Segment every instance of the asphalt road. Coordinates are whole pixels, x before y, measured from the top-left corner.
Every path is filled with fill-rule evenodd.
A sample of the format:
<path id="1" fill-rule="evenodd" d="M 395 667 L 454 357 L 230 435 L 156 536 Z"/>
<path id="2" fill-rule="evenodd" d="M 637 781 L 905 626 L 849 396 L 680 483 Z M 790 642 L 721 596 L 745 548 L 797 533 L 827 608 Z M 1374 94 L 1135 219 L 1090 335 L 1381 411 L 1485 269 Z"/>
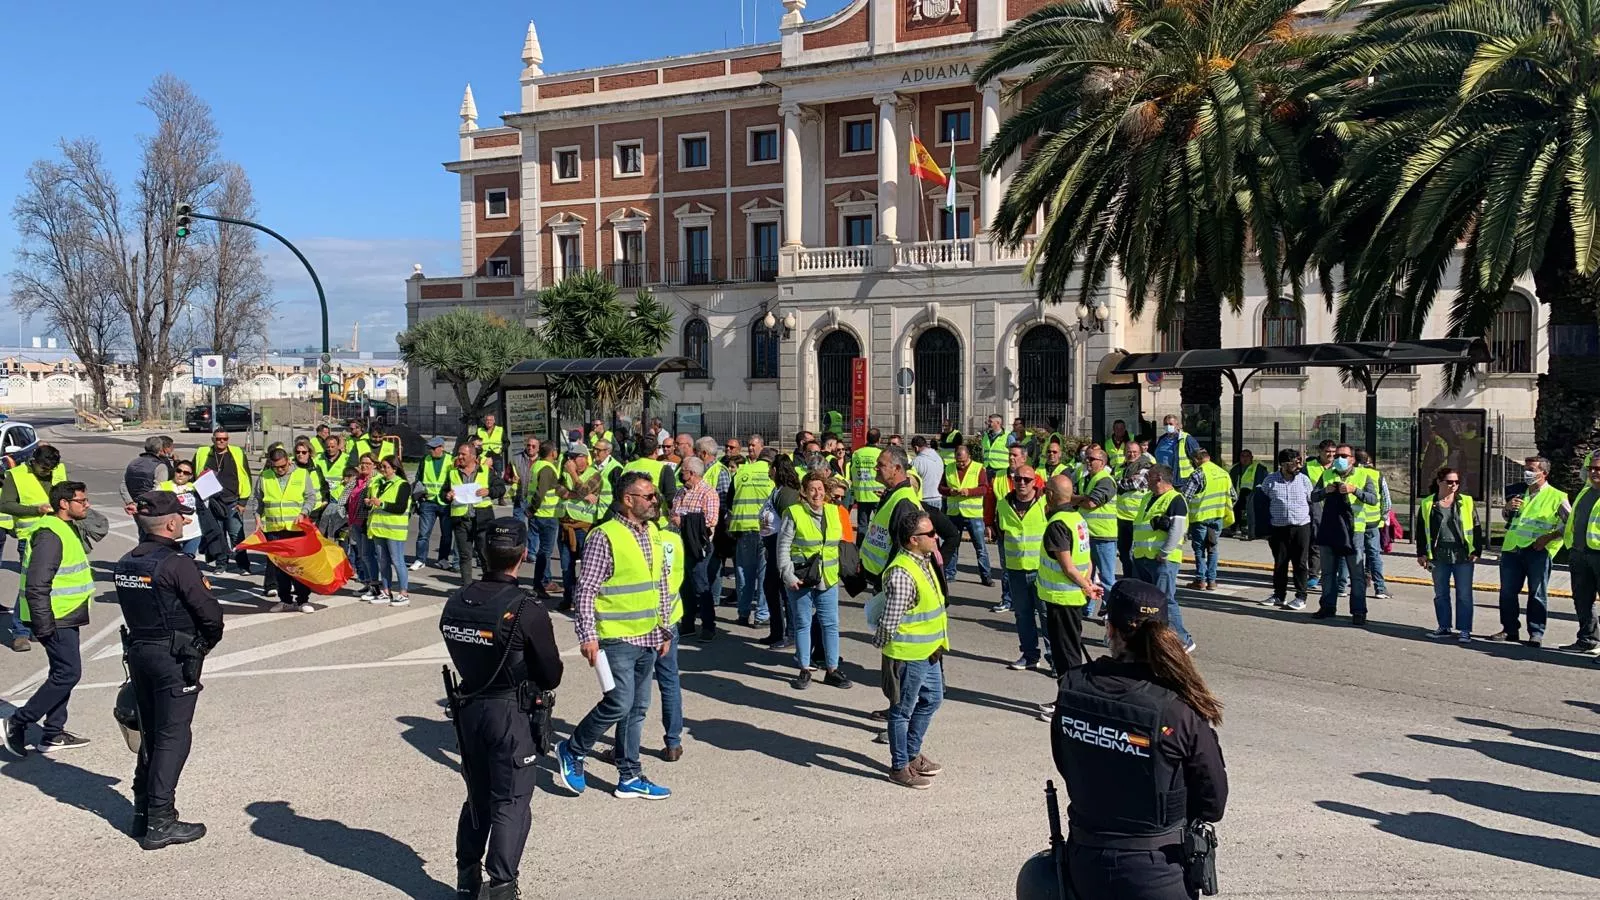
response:
<path id="1" fill-rule="evenodd" d="M 1432 602 L 1424 588 L 1398 585 L 1364 631 L 1259 606 L 1261 573 L 1228 570 L 1219 595 L 1182 595 L 1200 666 L 1228 706 L 1221 734 L 1233 788 L 1218 863 L 1224 896 L 1405 898 L 1594 897 L 1600 893 L 1600 672 L 1588 659 L 1546 651 L 1426 641 Z M 132 763 L 108 712 L 121 670 L 115 647 L 117 607 L 101 603 L 84 635 L 88 671 L 74 698 L 71 727 L 94 740 L 88 749 L 19 761 L 0 751 L 0 804 L 6 823 L 6 896 L 161 898 L 190 893 L 226 898 L 451 896 L 454 823 L 462 796 L 451 729 L 440 710 L 438 606 L 454 581 L 425 569 L 409 609 L 370 608 L 346 596 L 326 599 L 315 615 L 265 613 L 268 602 L 222 580 L 230 630 L 209 661 L 192 754 L 177 800 L 186 817 L 206 822 L 211 835 L 197 844 L 145 854 L 126 836 Z M 925 749 L 947 767 L 931 791 L 912 793 L 885 780 L 887 753 L 866 713 L 883 705 L 859 604 L 846 609 L 844 653 L 855 689 L 790 689 L 791 659 L 754 643 L 764 632 L 737 630 L 682 651 L 687 726 L 684 759 L 669 765 L 646 755 L 646 773 L 676 792 L 663 804 L 623 803 L 596 789 L 579 798 L 540 791 L 521 879 L 529 896 L 677 898 L 1010 898 L 1017 866 L 1046 842 L 1041 785 L 1053 776 L 1046 727 L 1033 713 L 1054 691 L 1046 676 L 1005 670 L 1017 649 L 1009 618 L 988 611 L 998 594 L 965 575 L 955 590 L 948 692 Z M 50 435 L 117 527 L 93 556 L 107 563 L 133 545 L 115 484 L 142 435 L 69 435 L 70 427 Z M 593 675 L 578 659 L 570 626 L 557 619 L 569 669 L 557 710 L 563 735 L 599 696 Z M 0 652 L 0 698 L 20 704 L 43 675 L 44 654 Z M 1571 601 L 1556 601 L 1550 636 L 1571 640 Z M 661 747 L 655 702 L 644 734 L 647 753 Z M 609 787 L 614 771 L 591 763 L 591 785 Z M 1478 616 L 1493 622 L 1493 598 L 1480 593 Z M 16 576 L 8 560 L 0 591 L 14 592 Z"/>

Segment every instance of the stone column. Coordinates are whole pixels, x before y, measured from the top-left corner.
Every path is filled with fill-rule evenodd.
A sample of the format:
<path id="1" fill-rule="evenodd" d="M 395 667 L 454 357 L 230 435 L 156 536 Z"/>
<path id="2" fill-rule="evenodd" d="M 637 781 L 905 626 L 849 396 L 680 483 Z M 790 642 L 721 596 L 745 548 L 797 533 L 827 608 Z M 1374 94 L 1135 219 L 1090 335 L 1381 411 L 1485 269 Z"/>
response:
<path id="1" fill-rule="evenodd" d="M 801 114 L 799 104 L 786 104 L 779 108 L 783 118 L 783 131 L 782 168 L 784 192 L 783 231 L 783 244 L 787 247 L 799 247 L 802 243 L 801 229 L 803 221 L 804 175 L 800 136 Z"/>
<path id="2" fill-rule="evenodd" d="M 878 172 L 878 242 L 883 243 L 893 243 L 898 241 L 898 183 L 900 159 L 897 138 L 897 114 L 898 96 L 892 93 L 873 98 L 879 109 L 876 129 Z"/>
<path id="3" fill-rule="evenodd" d="M 980 221 L 977 225 L 975 232 L 987 233 L 998 211 L 1003 190 L 1003 179 L 997 174 L 986 174 L 981 175 L 980 194 Z M 997 137 L 1000 121 L 1000 91 L 998 85 L 987 85 L 982 91 L 980 146 L 985 148 Z"/>

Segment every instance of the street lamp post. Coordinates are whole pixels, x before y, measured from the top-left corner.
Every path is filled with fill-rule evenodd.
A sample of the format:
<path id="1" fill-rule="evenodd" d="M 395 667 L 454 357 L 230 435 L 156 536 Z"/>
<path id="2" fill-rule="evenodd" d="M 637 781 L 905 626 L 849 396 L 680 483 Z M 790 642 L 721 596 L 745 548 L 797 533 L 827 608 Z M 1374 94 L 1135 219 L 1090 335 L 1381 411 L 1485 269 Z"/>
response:
<path id="1" fill-rule="evenodd" d="M 328 308 L 324 289 L 313 267 L 301 251 L 279 233 L 261 224 L 239 219 L 195 212 L 189 204 L 179 204 L 176 213 L 178 221 L 178 237 L 188 236 L 187 218 L 202 219 L 252 228 L 268 235 L 280 242 L 292 252 L 306 269 L 316 289 L 321 310 L 322 361 L 325 366 L 329 360 L 330 348 Z M 322 400 L 322 416 L 327 417 L 330 412 L 330 383 L 319 373 L 319 382 Z"/>

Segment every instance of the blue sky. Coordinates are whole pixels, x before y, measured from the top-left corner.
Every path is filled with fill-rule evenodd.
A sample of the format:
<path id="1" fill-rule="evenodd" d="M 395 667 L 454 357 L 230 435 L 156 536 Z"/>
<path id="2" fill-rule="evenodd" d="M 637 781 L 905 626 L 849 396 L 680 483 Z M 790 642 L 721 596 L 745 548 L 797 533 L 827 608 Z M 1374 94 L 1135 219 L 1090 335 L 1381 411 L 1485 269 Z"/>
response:
<path id="1" fill-rule="evenodd" d="M 740 0 L 584 0 L 575 4 L 489 0 L 460 4 L 399 0 L 279 0 L 273 3 L 156 3 L 149 0 L 81 0 L 75 4 L 4 3 L 0 15 L 0 188 L 0 301 L 17 240 L 9 212 L 29 163 L 52 154 L 60 137 L 95 136 L 124 183 L 135 173 L 139 135 L 150 131 L 150 117 L 137 103 L 154 77 L 167 70 L 188 81 L 213 108 L 225 156 L 242 164 L 252 178 L 262 221 L 296 242 L 316 266 L 329 294 L 332 340 L 344 343 L 359 318 L 362 349 L 387 349 L 404 323 L 403 280 L 419 261 L 431 275 L 459 273 L 456 179 L 438 165 L 457 153 L 457 112 L 465 83 L 472 83 L 483 127 L 519 104 L 520 52 L 528 20 L 536 21 L 548 72 L 732 46 L 740 43 Z M 311 343 L 319 332 L 315 296 L 304 273 L 287 252 L 268 247 L 268 265 L 280 311 L 269 338 L 276 347 Z M 743 0 L 747 39 L 776 40 L 780 0 Z M 810 0 L 805 16 L 812 22 L 844 7 L 850 0 Z M 13 333 L 15 313 L 0 311 L 0 336 Z"/>

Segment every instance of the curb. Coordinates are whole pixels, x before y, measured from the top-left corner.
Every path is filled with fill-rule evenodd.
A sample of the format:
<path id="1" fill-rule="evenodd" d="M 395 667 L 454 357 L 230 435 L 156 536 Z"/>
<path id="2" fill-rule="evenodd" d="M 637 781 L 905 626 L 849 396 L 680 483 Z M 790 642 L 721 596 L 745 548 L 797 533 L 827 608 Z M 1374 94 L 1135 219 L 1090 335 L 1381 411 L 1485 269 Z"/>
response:
<path id="1" fill-rule="evenodd" d="M 1219 559 L 1218 566 L 1223 567 L 1256 571 L 1271 572 L 1275 569 L 1272 564 L 1249 561 L 1242 561 Z M 1411 576 L 1395 575 L 1385 575 L 1384 581 L 1416 586 L 1432 587 L 1433 583 L 1430 579 L 1423 579 Z M 1474 592 L 1499 593 L 1499 583 L 1474 582 L 1473 587 Z M 1573 596 L 1568 590 L 1549 588 L 1546 596 L 1568 599 Z M 1186 555 L 1183 562 L 1192 564 L 1194 559 Z"/>

